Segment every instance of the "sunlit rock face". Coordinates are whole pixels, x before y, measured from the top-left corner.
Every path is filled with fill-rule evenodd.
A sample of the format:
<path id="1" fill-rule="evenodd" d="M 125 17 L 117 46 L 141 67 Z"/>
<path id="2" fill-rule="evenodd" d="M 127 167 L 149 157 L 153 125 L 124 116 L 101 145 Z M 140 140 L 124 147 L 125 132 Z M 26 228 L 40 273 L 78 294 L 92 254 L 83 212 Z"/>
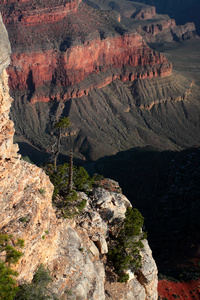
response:
<path id="1" fill-rule="evenodd" d="M 10 36 L 13 53 L 11 59 L 11 64 L 8 70 L 9 76 L 9 85 L 12 90 L 27 90 L 31 101 L 34 102 L 38 101 L 61 100 L 87 95 L 89 91 L 95 88 L 100 88 L 107 85 L 117 78 L 123 81 L 132 81 L 138 78 L 164 77 L 171 74 L 172 67 L 164 55 L 151 50 L 137 33 L 128 32 L 123 25 L 119 23 L 119 16 L 111 11 L 99 11 L 77 0 L 69 1 L 47 1 L 43 3 L 31 1 L 19 2 L 14 1 L 1 4 L 0 8 Z M 154 8 L 137 15 L 138 19 L 154 13 Z"/>
<path id="2" fill-rule="evenodd" d="M 25 240 L 25 246 L 23 250 L 24 254 L 16 269 L 20 274 L 18 278 L 19 281 L 24 279 L 29 280 L 31 279 L 39 262 L 45 262 L 51 256 L 54 251 L 54 245 L 57 233 L 55 225 L 56 221 L 55 215 L 51 203 L 51 196 L 53 191 L 53 187 L 49 179 L 45 174 L 43 170 L 35 166 L 20 160 L 20 155 L 17 154 L 18 148 L 17 144 L 13 144 L 14 127 L 13 123 L 9 118 L 9 113 L 12 100 L 9 94 L 8 80 L 8 76 L 5 69 L 8 65 L 10 60 L 10 46 L 5 28 L 0 19 L 0 30 L 1 34 L 0 39 L 1 43 L 0 54 L 0 208 L 1 212 L 0 221 L 0 231 L 4 233 L 11 234 L 15 238 L 21 238 Z M 52 231 L 45 241 L 41 240 L 45 230 Z M 26 220 L 26 222 L 19 221 Z"/>

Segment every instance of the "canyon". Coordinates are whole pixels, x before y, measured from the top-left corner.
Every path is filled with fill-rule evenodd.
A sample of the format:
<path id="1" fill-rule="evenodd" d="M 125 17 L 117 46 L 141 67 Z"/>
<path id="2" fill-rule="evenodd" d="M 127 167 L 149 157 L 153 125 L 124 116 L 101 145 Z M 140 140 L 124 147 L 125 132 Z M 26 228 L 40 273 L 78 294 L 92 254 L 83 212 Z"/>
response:
<path id="1" fill-rule="evenodd" d="M 172 67 L 165 56 L 158 52 L 153 51 L 147 46 L 142 37 L 135 33 L 129 33 L 113 19 L 109 18 L 110 14 L 106 12 L 102 13 L 88 6 L 83 3 L 67 1 L 63 4 L 58 2 L 61 6 L 55 7 L 54 14 L 54 18 L 49 18 L 49 9 L 52 9 L 52 2 L 45 3 L 45 9 L 37 5 L 31 1 L 20 4 L 13 10 L 7 5 L 2 8 L 3 19 L 7 25 L 11 40 L 13 52 L 9 69 L 9 85 L 12 90 L 31 90 L 30 101 L 33 103 L 37 101 L 44 101 L 57 100 L 62 101 L 88 94 L 89 91 L 95 88 L 100 88 L 107 85 L 117 78 L 123 81 L 133 81 L 138 78 L 150 78 L 160 76 L 170 76 Z M 90 23 L 90 30 L 88 35 L 88 24 L 85 22 L 86 16 L 91 16 Z M 43 26 L 42 30 L 38 30 L 38 26 Z M 50 89 L 47 94 L 47 86 Z M 120 35 L 120 31 L 125 33 Z M 59 13 L 63 10 L 63 14 Z"/>
<path id="2" fill-rule="evenodd" d="M 141 250 L 142 268 L 140 268 L 140 276 L 143 280 L 130 271 L 131 277 L 127 283 L 118 283 L 114 280 L 109 279 L 106 263 L 108 250 L 107 242 L 109 235 L 117 229 L 116 224 L 124 220 L 127 209 L 131 207 L 129 200 L 119 192 L 119 185 L 111 180 L 107 180 L 107 184 L 114 187 L 113 191 L 98 187 L 94 188 L 90 196 L 77 191 L 79 198 L 86 200 L 86 206 L 80 215 L 72 219 L 64 219 L 58 216 L 52 204 L 53 185 L 43 170 L 34 165 L 20 159 L 17 145 L 13 143 L 14 127 L 13 123 L 9 118 L 9 112 L 12 100 L 9 94 L 8 77 L 6 70 L 10 60 L 10 47 L 5 27 L 0 19 L 1 44 L 0 59 L 0 179 L 0 206 L 1 210 L 0 227 L 1 234 L 9 234 L 13 240 L 19 238 L 23 239 L 25 243 L 22 257 L 13 268 L 18 271 L 17 284 L 23 284 L 31 281 L 39 265 L 43 264 L 48 267 L 53 281 L 48 285 L 48 293 L 49 299 L 69 299 L 69 296 L 78 299 L 118 299 L 120 293 L 122 299 L 157 299 L 157 268 L 147 241 L 143 239 L 143 246 Z"/>
<path id="3" fill-rule="evenodd" d="M 95 160 L 102 156 L 115 154 L 119 151 L 139 146 L 154 145 L 160 149 L 179 149 L 199 143 L 198 125 L 191 113 L 198 114 L 199 110 L 198 98 L 199 94 L 199 88 L 194 79 L 189 79 L 172 68 L 172 64 L 163 53 L 149 47 L 148 43 L 153 44 L 166 41 L 170 42 L 181 41 L 192 39 L 198 42 L 198 37 L 193 23 L 177 26 L 175 21 L 164 15 L 157 14 L 155 7 L 130 1 L 55 1 L 34 1 L 2 1 L 0 5 L 1 12 L 9 34 L 12 48 L 11 63 L 8 69 L 11 94 L 15 100 L 11 108 L 11 117 L 16 127 L 15 141 L 19 142 L 20 150 L 24 156 L 28 155 L 34 162 L 41 163 L 40 156 L 45 160 L 51 156 L 51 147 L 54 143 L 56 138 L 54 127 L 55 122 L 63 116 L 68 116 L 72 124 L 65 139 L 62 139 L 60 159 L 65 161 L 71 147 L 74 151 L 75 158 L 80 161 Z M 189 118 L 185 117 L 187 109 Z M 164 111 L 167 106 L 168 114 Z M 177 116 L 181 120 L 177 122 Z M 177 123 L 175 127 L 170 125 Z"/>
<path id="4" fill-rule="evenodd" d="M 200 85 L 199 75 L 200 69 L 200 42 L 192 19 L 187 19 L 190 23 L 185 24 L 159 13 L 169 13 L 146 4 L 157 5 L 158 1 L 102 1 L 23 1 L 5 0 L 0 2 L 1 11 L 12 45 L 11 63 L 8 67 L 11 50 L 5 28 L 1 22 L 0 38 L 4 42 L 0 44 L 1 58 L 1 133 L 0 160 L 1 198 L 7 200 L 1 202 L 3 232 L 16 235 L 25 239 L 24 255 L 16 268 L 20 273 L 18 282 L 31 281 L 39 262 L 48 265 L 54 277 L 51 291 L 63 296 L 64 291 L 74 290 L 72 296 L 104 299 L 118 299 L 120 294 L 127 299 L 157 299 L 157 269 L 151 255 L 151 250 L 145 240 L 143 258 L 146 263 L 142 271 L 147 280 L 147 286 L 140 283 L 135 276 L 126 286 L 106 280 L 103 257 L 106 250 L 106 231 L 113 229 L 105 224 L 103 209 L 113 209 L 114 214 L 121 208 L 123 220 L 126 207 L 132 204 L 140 209 L 145 216 L 151 246 L 158 262 L 159 272 L 169 276 L 177 272 L 177 264 L 182 265 L 184 280 L 192 279 L 194 274 L 189 270 L 198 267 L 199 252 L 198 235 L 198 194 L 199 170 L 197 163 L 199 156 L 198 146 L 182 152 L 173 151 L 199 145 Z M 80 193 L 80 197 L 87 199 L 85 214 L 90 215 L 89 219 L 65 220 L 57 219 L 51 203 L 53 186 L 42 170 L 21 160 L 13 140 L 18 142 L 21 154 L 40 164 L 51 157 L 51 148 L 57 138 L 53 124 L 64 116 L 69 117 L 72 123 L 62 140 L 60 162 L 66 162 L 70 149 L 74 150 L 75 161 L 79 163 L 94 161 L 101 157 L 110 156 L 88 167 L 92 172 L 97 171 L 118 180 L 130 202 L 125 197 L 103 189 L 94 191 L 97 203 L 100 192 L 108 199 L 102 205 L 102 210 L 92 204 L 91 199 Z M 198 281 L 184 284 L 171 284 L 163 279 L 159 285 L 160 297 L 184 297 L 183 289 L 187 289 L 187 297 L 199 295 Z M 184 263 L 193 257 L 195 264 L 191 266 Z M 99 224 L 106 230 L 100 236 L 98 232 Z M 16 129 L 15 136 L 12 122 L 8 117 L 11 105 L 10 114 Z M 9 93 L 8 84 L 13 98 L 13 103 Z M 27 222 L 20 222 L 26 216 Z M 172 151 L 161 152 L 165 149 Z M 184 0 L 183 7 L 187 6 Z M 6 66 L 9 77 L 5 71 Z"/>

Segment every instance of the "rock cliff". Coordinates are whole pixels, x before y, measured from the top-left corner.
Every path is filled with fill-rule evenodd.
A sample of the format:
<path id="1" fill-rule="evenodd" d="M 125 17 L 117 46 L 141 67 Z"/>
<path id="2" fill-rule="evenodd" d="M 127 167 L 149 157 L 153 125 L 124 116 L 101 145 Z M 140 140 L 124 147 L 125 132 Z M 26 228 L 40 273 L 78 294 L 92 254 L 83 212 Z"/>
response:
<path id="1" fill-rule="evenodd" d="M 0 228 L 1 233 L 13 234 L 13 239 L 20 238 L 25 239 L 25 246 L 23 250 L 23 256 L 15 267 L 19 274 L 17 279 L 19 283 L 30 282 L 39 264 L 43 263 L 49 267 L 53 280 L 48 289 L 58 297 L 64 299 L 69 299 L 69 293 L 77 299 L 119 299 L 119 294 L 122 299 L 150 299 L 157 300 L 157 268 L 146 240 L 143 241 L 144 247 L 141 251 L 142 261 L 142 267 L 140 271 L 143 279 L 133 274 L 127 284 L 117 283 L 108 278 L 108 271 L 106 265 L 106 255 L 108 251 L 107 240 L 114 225 L 125 218 L 126 209 L 131 206 L 127 198 L 120 193 L 108 191 L 102 188 L 94 189 L 91 198 L 79 192 L 79 197 L 86 199 L 87 203 L 83 213 L 73 220 L 57 218 L 52 205 L 52 197 L 53 187 L 49 179 L 41 169 L 20 159 L 20 155 L 17 154 L 18 146 L 13 144 L 14 127 L 8 116 L 11 102 L 8 85 L 8 76 L 4 68 L 9 64 L 10 47 L 5 29 L 0 19 L 0 31 L 2 35 L 0 58 L 0 184 L 0 207 L 1 211 Z M 111 183 L 118 188 L 116 182 Z"/>
<path id="2" fill-rule="evenodd" d="M 41 101 L 57 100 L 61 101 L 85 95 L 91 90 L 95 88 L 100 88 L 107 85 L 117 78 L 123 81 L 132 81 L 138 78 L 147 78 L 169 76 L 171 73 L 172 67 L 164 55 L 151 50 L 142 39 L 140 35 L 135 32 L 128 31 L 123 25 L 118 22 L 119 17 L 111 11 L 100 11 L 77 0 L 69 1 L 51 1 L 47 0 L 45 3 L 36 1 L 31 1 L 7 3 L 2 3 L 0 7 L 11 40 L 13 55 L 12 53 L 11 64 L 8 70 L 9 76 L 9 85 L 12 90 L 26 90 L 29 98 L 32 102 Z M 137 15 L 136 18 L 140 19 L 142 16 Z M 147 19 L 148 9 L 145 15 Z"/>
<path id="3" fill-rule="evenodd" d="M 143 1 L 138 0 L 138 2 L 116 0 L 112 1 L 104 0 L 102 6 L 102 1 L 96 0 L 85 2 L 90 3 L 97 3 L 100 10 L 101 9 L 106 9 L 110 8 L 119 13 L 121 17 L 121 21 L 128 29 L 136 30 L 139 34 L 143 36 L 144 40 L 148 43 L 161 42 L 166 42 L 179 41 L 194 38 L 198 38 L 196 32 L 196 28 L 194 23 L 190 22 L 183 25 L 178 25 L 177 27 L 175 20 L 166 15 L 157 14 L 155 6 L 150 6 L 143 3 L 146 3 L 152 5 L 158 5 L 157 1 Z M 184 24 L 183 22 L 178 24 Z"/>

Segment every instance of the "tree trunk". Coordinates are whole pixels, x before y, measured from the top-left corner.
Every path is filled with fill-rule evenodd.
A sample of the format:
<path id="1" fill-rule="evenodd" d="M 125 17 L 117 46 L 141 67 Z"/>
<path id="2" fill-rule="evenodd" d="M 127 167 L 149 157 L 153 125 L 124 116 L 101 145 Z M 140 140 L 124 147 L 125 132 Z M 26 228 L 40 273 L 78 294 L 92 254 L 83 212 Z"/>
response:
<path id="1" fill-rule="evenodd" d="M 70 152 L 70 156 L 69 171 L 69 178 L 68 187 L 68 191 L 72 190 L 73 188 L 73 151 L 71 148 Z"/>
<path id="2" fill-rule="evenodd" d="M 60 152 L 61 137 L 61 128 L 59 128 L 59 131 L 57 143 L 57 148 L 54 153 L 54 168 L 56 172 L 57 170 L 57 162 L 58 156 Z"/>

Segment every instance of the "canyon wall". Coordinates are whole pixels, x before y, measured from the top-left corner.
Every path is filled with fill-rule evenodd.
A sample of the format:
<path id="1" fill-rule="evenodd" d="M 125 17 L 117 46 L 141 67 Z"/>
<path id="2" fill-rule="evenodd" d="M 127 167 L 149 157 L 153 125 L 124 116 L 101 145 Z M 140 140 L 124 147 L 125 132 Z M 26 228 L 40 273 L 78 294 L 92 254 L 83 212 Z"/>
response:
<path id="1" fill-rule="evenodd" d="M 89 91 L 95 88 L 100 88 L 107 85 L 117 78 L 123 81 L 133 81 L 138 78 L 148 78 L 169 76 L 172 70 L 172 66 L 168 61 L 165 56 L 160 53 L 150 49 L 139 34 L 127 31 L 112 15 L 109 11 L 98 11 L 82 2 L 73 0 L 74 1 L 57 1 L 54 3 L 47 1 L 42 5 L 38 2 L 27 1 L 18 3 L 14 6 L 2 2 L 0 7 L 5 22 L 12 41 L 12 47 L 13 53 L 11 59 L 11 64 L 8 70 L 9 76 L 9 86 L 13 91 L 26 90 L 29 95 L 29 100 L 33 102 L 40 101 L 59 100 L 63 101 L 68 99 L 87 95 Z M 151 11 L 147 10 L 142 13 L 146 16 L 137 15 L 136 18 L 147 18 Z"/>
<path id="2" fill-rule="evenodd" d="M 11 57 L 11 64 L 8 69 L 9 77 L 9 86 L 14 91 L 23 91 L 29 101 L 33 103 L 40 101 L 47 102 L 51 100 L 65 101 L 69 99 L 88 95 L 89 91 L 106 86 L 116 79 L 120 79 L 124 82 L 129 82 L 139 79 L 171 76 L 172 65 L 163 54 L 152 50 L 145 43 L 182 40 L 195 37 L 195 27 L 193 23 L 177 26 L 175 21 L 166 16 L 157 15 L 155 7 L 124 1 L 114 1 L 112 6 L 108 1 L 103 1 L 103 11 L 101 1 L 87 2 L 100 6 L 98 10 L 78 0 L 53 1 L 47 0 L 43 3 L 32 1 L 15 2 L 17 1 L 0 2 L 0 8 L 11 39 L 13 53 Z M 114 10 L 105 10 L 106 5 Z"/>
<path id="3" fill-rule="evenodd" d="M 70 98 L 80 97 L 88 94 L 88 92 L 94 88 L 100 88 L 107 85 L 117 78 L 123 81 L 133 81 L 139 78 L 165 77 L 171 75 L 172 66 L 167 60 L 165 56 L 158 52 L 152 51 L 144 42 L 139 34 L 126 34 L 122 36 L 110 37 L 103 40 L 99 38 L 74 47 L 72 46 L 63 53 L 55 52 L 54 50 L 31 53 L 13 53 L 10 67 L 9 68 L 9 85 L 12 90 L 33 90 L 34 92 L 31 98 L 32 102 L 39 101 L 47 101 L 50 99 L 57 99 L 66 100 Z M 43 86 L 48 86 L 50 90 L 46 96 L 46 90 L 42 91 Z M 82 85 L 77 86 L 80 82 Z M 56 92 L 53 90 L 54 85 Z"/>
<path id="4" fill-rule="evenodd" d="M 17 153 L 18 147 L 13 142 L 14 129 L 13 123 L 9 118 L 9 112 L 12 99 L 9 94 L 8 77 L 5 68 L 9 64 L 10 47 L 5 28 L 0 20 L 1 43 L 0 62 L 0 207 L 1 211 L 0 228 L 1 233 L 12 235 L 12 240 L 19 238 L 24 239 L 25 245 L 23 249 L 23 255 L 20 260 L 14 267 L 19 273 L 17 280 L 19 284 L 31 281 L 38 266 L 42 263 L 49 267 L 53 281 L 48 287 L 49 292 L 63 299 L 68 299 L 68 293 L 80 300 L 88 299 L 118 299 L 119 293 L 123 299 L 146 299 L 157 300 L 157 268 L 146 239 L 143 241 L 144 247 L 141 251 L 142 261 L 142 267 L 140 271 L 145 280 L 141 281 L 134 273 L 127 284 L 121 284 L 107 279 L 106 255 L 108 251 L 107 240 L 117 221 L 124 219 L 126 210 L 131 205 L 127 198 L 120 193 L 99 188 L 94 189 L 90 198 L 85 193 L 78 192 L 78 196 L 87 201 L 84 212 L 74 219 L 66 219 L 56 216 L 55 210 L 52 206 L 52 200 L 53 186 L 44 171 L 34 165 L 21 160 Z M 110 181 L 110 184 L 115 186 L 119 190 L 117 183 Z"/>
<path id="5" fill-rule="evenodd" d="M 152 145 L 160 149 L 178 149 L 199 143 L 199 129 L 194 116 L 198 115 L 199 110 L 198 99 L 199 92 L 194 84 L 189 95 L 191 82 L 172 73 L 172 65 L 163 54 L 149 48 L 145 41 L 166 41 L 182 40 L 193 36 L 194 27 L 192 23 L 179 27 L 167 16 L 158 15 L 153 7 L 129 1 L 107 1 L 35 1 L 31 1 L 7 3 L 0 1 L 0 8 L 3 14 L 12 44 L 11 64 L 8 68 L 9 78 L 9 83 L 14 100 L 11 110 L 11 118 L 15 121 L 16 137 L 20 144 L 21 153 L 40 163 L 49 157 L 56 137 L 54 123 L 64 116 L 68 116 L 73 124 L 69 129 L 70 133 L 62 142 L 61 149 L 63 155 L 68 155 L 69 149 L 73 148 L 75 157 L 82 160 L 93 160 L 138 146 Z M 67 11 L 65 15 L 60 16 L 59 11 L 64 10 L 64 5 L 72 5 L 72 9 Z M 55 11 L 54 18 L 49 19 L 48 14 Z M 141 90 L 140 80 L 145 81 Z M 40 23 L 39 14 L 44 17 Z M 183 113 L 187 105 L 187 114 Z M 177 117 L 182 116 L 179 123 Z M 176 106 L 171 105 L 177 100 Z M 175 125 L 170 127 L 172 120 Z M 169 105 L 169 109 L 162 110 Z M 104 5 L 110 2 L 110 6 Z M 29 15 L 31 19 L 29 24 Z"/>

